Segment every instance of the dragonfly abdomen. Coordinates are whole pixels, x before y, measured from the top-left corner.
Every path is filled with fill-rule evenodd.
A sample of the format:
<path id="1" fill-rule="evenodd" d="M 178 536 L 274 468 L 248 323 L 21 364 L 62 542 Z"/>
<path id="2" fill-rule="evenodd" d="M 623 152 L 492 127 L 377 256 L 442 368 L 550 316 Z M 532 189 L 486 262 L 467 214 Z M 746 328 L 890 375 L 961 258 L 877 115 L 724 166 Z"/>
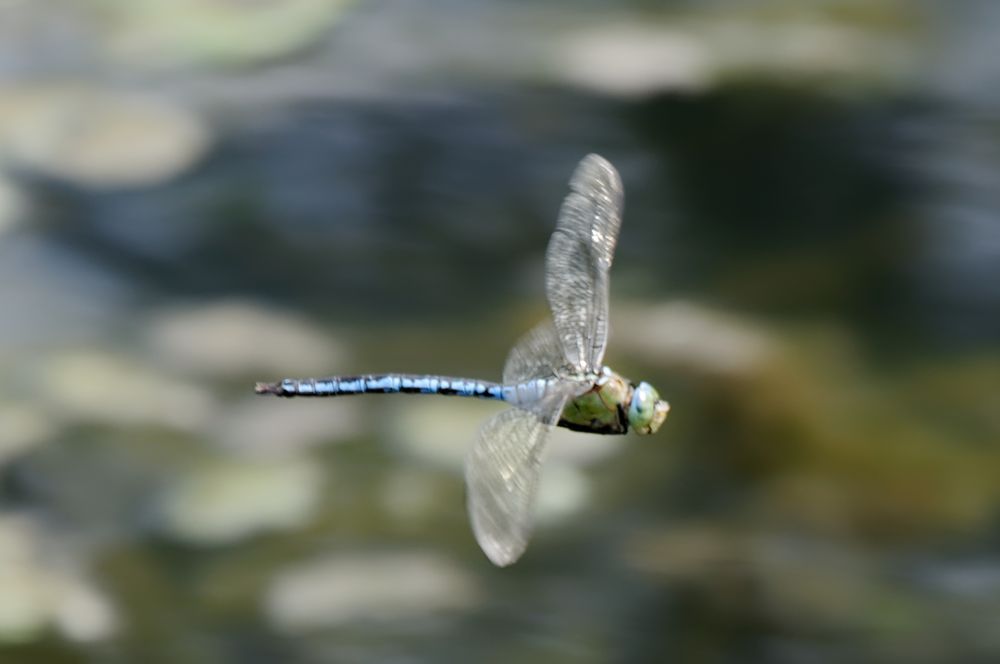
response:
<path id="1" fill-rule="evenodd" d="M 536 404 L 541 402 L 546 395 L 550 383 L 545 379 L 536 379 L 514 384 L 509 384 L 501 386 L 502 394 L 501 399 L 515 406 L 530 408 Z"/>
<path id="2" fill-rule="evenodd" d="M 298 379 L 285 379 L 276 383 L 257 383 L 255 390 L 258 394 L 272 394 L 284 397 L 327 397 L 374 393 L 378 394 L 401 393 L 437 394 L 451 396 L 505 400 L 504 387 L 496 383 L 477 380 L 442 376 L 402 374 L 370 374 L 357 376 Z"/>

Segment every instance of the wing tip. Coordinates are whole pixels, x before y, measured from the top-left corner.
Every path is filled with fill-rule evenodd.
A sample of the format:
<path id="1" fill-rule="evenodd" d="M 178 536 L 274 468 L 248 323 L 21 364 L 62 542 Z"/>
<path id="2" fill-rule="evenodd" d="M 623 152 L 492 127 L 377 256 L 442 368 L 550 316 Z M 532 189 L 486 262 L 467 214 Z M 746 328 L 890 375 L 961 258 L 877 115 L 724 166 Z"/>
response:
<path id="1" fill-rule="evenodd" d="M 519 560 L 527 548 L 528 542 L 526 537 L 519 536 L 510 528 L 500 528 L 498 533 L 497 524 L 484 513 L 482 505 L 476 498 L 474 492 L 470 492 L 467 501 L 467 507 L 470 523 L 475 540 L 484 554 L 490 561 L 494 565 L 501 568 L 509 567 Z"/>
<path id="2" fill-rule="evenodd" d="M 492 557 L 487 552 L 487 556 L 491 562 L 493 564 L 497 567 L 502 568 L 506 568 L 511 566 L 518 560 L 520 556 L 504 557 Z"/>
<path id="3" fill-rule="evenodd" d="M 570 181 L 571 190 L 584 191 L 590 188 L 590 183 L 597 182 L 607 183 L 611 190 L 619 192 L 623 189 L 617 169 L 606 158 L 596 153 L 589 153 L 580 161 L 573 174 Z"/>
<path id="4" fill-rule="evenodd" d="M 599 154 L 592 152 L 584 156 L 580 161 L 580 165 L 588 164 L 592 164 L 596 166 L 605 166 L 612 167 L 610 163 L 606 158 Z"/>
<path id="5" fill-rule="evenodd" d="M 504 546 L 492 538 L 481 536 L 478 531 L 474 529 L 477 542 L 483 552 L 493 565 L 502 568 L 509 567 L 518 561 L 526 550 L 526 544 L 513 546 Z"/>

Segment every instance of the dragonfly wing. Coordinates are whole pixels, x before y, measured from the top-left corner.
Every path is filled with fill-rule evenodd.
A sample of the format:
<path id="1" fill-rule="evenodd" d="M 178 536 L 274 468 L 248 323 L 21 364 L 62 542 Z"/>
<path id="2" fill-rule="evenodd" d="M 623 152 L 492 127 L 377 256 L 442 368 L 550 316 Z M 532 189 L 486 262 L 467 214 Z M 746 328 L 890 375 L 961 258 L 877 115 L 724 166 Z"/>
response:
<path id="1" fill-rule="evenodd" d="M 520 338 L 508 354 L 503 371 L 503 382 L 507 385 L 514 385 L 533 380 L 555 378 L 566 365 L 566 360 L 559 337 L 550 321 L 544 321 Z"/>
<path id="2" fill-rule="evenodd" d="M 622 183 L 616 169 L 604 158 L 591 153 L 580 162 L 570 181 L 571 192 L 564 201 L 546 253 L 546 292 L 566 361 L 576 370 L 582 372 L 600 370 L 608 336 L 608 277 L 620 226 L 624 195 Z"/>
<path id="3" fill-rule="evenodd" d="M 553 387 L 549 396 L 532 411 L 514 408 L 502 412 L 485 422 L 466 460 L 465 473 L 467 492 L 467 506 L 474 534 L 482 550 L 495 565 L 506 566 L 516 561 L 526 549 L 532 526 L 532 508 L 540 477 L 543 454 L 548 431 L 557 422 L 567 398 L 565 393 L 572 385 Z"/>

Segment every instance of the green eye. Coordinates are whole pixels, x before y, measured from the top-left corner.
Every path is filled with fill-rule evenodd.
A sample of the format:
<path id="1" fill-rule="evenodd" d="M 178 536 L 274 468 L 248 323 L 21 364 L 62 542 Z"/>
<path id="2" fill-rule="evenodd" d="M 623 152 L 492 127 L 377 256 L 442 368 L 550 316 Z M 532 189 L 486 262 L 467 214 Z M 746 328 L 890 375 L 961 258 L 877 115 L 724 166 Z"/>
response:
<path id="1" fill-rule="evenodd" d="M 630 425 L 639 432 L 643 432 L 644 429 L 648 429 L 653 417 L 655 409 L 655 404 L 659 397 L 658 392 L 647 383 L 642 382 L 635 388 L 629 408 L 628 416 Z"/>
<path id="2" fill-rule="evenodd" d="M 649 383 L 642 382 L 634 389 L 628 412 L 629 427 L 638 434 L 648 434 L 655 433 L 665 420 L 670 408 L 668 403 L 660 399 L 657 391 Z"/>

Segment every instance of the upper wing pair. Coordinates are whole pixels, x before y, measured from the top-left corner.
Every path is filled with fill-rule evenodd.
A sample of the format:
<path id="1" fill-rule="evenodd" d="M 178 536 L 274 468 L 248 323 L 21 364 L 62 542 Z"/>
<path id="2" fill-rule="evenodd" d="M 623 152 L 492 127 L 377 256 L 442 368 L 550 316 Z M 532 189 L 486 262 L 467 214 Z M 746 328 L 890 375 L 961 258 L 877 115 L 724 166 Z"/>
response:
<path id="1" fill-rule="evenodd" d="M 557 423 L 566 401 L 590 387 L 580 379 L 600 370 L 608 334 L 608 277 L 621 220 L 623 189 L 615 168 L 603 158 L 592 153 L 581 161 L 570 181 L 570 192 L 564 202 L 546 253 L 546 292 L 553 315 L 553 323 L 543 323 L 524 336 L 509 353 L 504 369 L 503 382 L 509 385 L 539 379 L 547 380 L 545 393 L 536 403 L 524 404 L 498 414 L 484 424 L 466 462 L 467 505 L 473 530 L 480 546 L 493 563 L 503 567 L 516 561 L 526 548 L 532 524 L 531 509 L 537 489 L 547 430 Z"/>

